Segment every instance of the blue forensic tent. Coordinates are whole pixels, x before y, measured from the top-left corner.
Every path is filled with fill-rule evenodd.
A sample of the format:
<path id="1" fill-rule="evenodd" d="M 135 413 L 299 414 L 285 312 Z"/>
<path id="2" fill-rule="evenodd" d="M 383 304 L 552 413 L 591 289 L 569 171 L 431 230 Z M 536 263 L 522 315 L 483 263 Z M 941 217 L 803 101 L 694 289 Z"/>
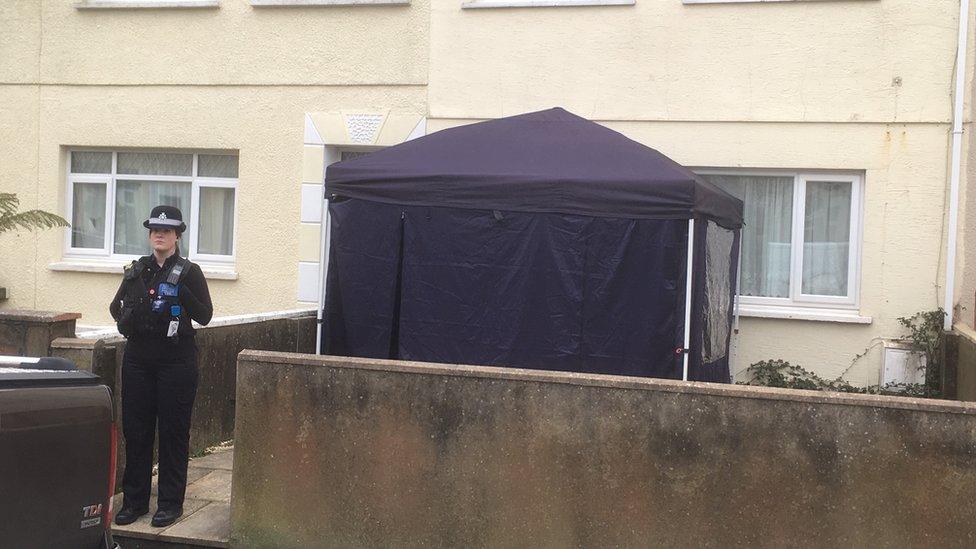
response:
<path id="1" fill-rule="evenodd" d="M 729 382 L 728 359 L 743 203 L 656 151 L 600 125 L 558 108 L 448 129 L 326 168 L 325 248 L 319 351 L 325 354 Z"/>

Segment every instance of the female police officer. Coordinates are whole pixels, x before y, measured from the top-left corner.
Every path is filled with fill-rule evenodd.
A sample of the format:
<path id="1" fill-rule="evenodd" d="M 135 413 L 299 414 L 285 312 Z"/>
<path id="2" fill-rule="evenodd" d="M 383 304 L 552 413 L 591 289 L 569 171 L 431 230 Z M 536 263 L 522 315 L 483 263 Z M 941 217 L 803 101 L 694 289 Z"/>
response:
<path id="1" fill-rule="evenodd" d="M 149 511 L 154 436 L 158 419 L 159 451 L 158 509 L 152 519 L 152 525 L 159 527 L 171 524 L 181 515 L 187 476 L 190 418 L 197 385 L 196 347 L 191 319 L 203 325 L 210 321 L 213 311 L 207 283 L 199 266 L 180 256 L 177 242 L 186 228 L 179 209 L 171 206 L 156 206 L 144 224 L 148 229 L 152 254 L 138 259 L 126 268 L 123 280 L 110 306 L 110 311 L 127 343 L 122 366 L 122 414 L 126 461 L 122 484 L 124 498 L 122 507 L 115 519 L 117 524 L 129 524 Z"/>

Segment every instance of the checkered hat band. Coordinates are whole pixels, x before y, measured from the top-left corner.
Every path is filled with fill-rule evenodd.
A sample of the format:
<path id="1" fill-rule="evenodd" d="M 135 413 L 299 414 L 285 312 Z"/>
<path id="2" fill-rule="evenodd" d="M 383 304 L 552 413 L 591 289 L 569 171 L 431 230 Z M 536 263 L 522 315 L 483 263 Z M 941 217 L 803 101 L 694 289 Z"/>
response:
<path id="1" fill-rule="evenodd" d="M 169 226 L 174 227 L 179 227 L 183 222 L 180 220 L 164 218 L 151 218 L 147 221 L 149 225 Z"/>

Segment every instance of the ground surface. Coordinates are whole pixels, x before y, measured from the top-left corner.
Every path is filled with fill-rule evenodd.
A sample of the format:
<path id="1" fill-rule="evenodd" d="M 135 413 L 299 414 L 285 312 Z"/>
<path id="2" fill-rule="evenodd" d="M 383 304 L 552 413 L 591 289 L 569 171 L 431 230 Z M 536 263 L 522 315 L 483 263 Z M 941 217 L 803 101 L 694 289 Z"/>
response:
<path id="1" fill-rule="evenodd" d="M 233 459 L 233 447 L 216 449 L 212 454 L 190 460 L 188 471 L 188 482 L 183 516 L 174 524 L 164 528 L 155 528 L 150 525 L 150 520 L 156 509 L 157 477 L 153 477 L 152 499 L 149 513 L 132 524 L 121 526 L 113 524 L 112 528 L 113 534 L 124 547 L 178 546 L 193 547 L 228 547 L 230 531 L 230 512 L 231 478 Z M 113 507 L 117 511 L 121 505 L 121 494 L 117 494 Z"/>

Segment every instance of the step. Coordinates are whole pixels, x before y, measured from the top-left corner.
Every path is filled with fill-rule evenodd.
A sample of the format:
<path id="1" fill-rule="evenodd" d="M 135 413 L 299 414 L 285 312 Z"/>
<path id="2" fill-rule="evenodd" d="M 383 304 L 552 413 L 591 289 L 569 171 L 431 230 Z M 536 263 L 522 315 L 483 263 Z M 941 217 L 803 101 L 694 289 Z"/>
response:
<path id="1" fill-rule="evenodd" d="M 209 547 L 224 548 L 229 546 L 230 520 L 231 473 L 233 462 L 233 447 L 216 449 L 212 454 L 190 460 L 187 477 L 188 481 L 183 516 L 173 524 L 164 528 L 151 527 L 150 520 L 156 509 L 157 477 L 153 477 L 152 495 L 150 512 L 132 524 L 122 526 L 113 524 L 112 529 L 113 537 L 125 549 L 147 549 L 183 547 L 188 548 Z M 119 510 L 121 503 L 121 493 L 114 499 L 114 509 Z"/>

